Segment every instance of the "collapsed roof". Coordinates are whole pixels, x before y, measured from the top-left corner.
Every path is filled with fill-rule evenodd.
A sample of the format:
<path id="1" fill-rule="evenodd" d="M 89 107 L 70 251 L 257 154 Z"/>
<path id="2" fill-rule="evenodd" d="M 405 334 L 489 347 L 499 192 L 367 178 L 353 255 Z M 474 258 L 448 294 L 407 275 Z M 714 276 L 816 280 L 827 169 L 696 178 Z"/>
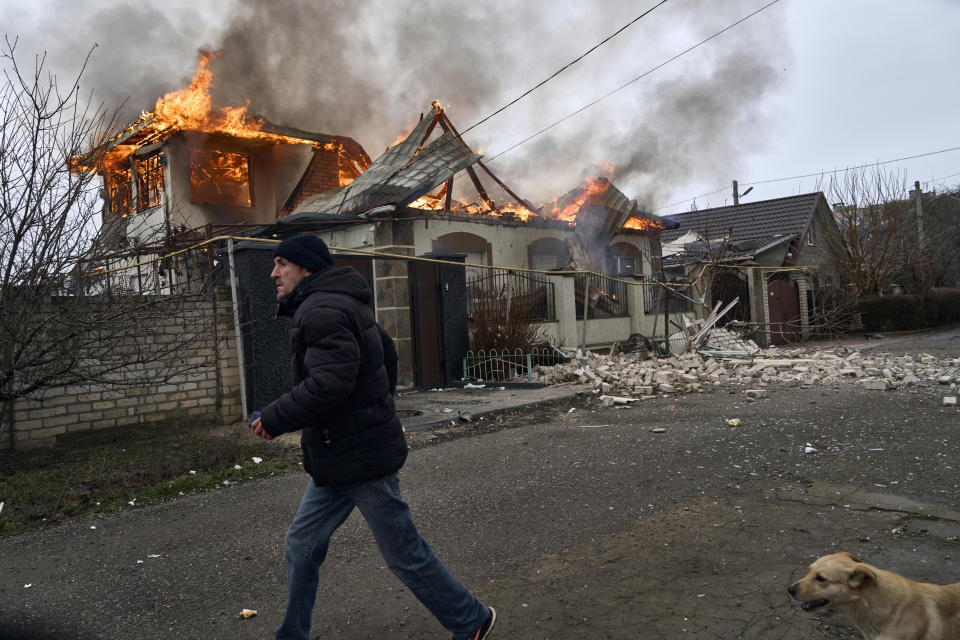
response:
<path id="1" fill-rule="evenodd" d="M 370 165 L 356 180 L 341 188 L 327 191 L 306 198 L 295 210 L 293 214 L 334 214 L 353 216 L 384 206 L 403 207 L 436 189 L 452 178 L 454 174 L 478 162 L 482 156 L 473 152 L 453 130 L 448 130 L 424 147 L 423 142 L 436 122 L 436 118 L 422 118 L 407 137 L 401 142 L 390 148 Z M 439 107 L 435 107 L 432 116 L 437 116 Z"/>

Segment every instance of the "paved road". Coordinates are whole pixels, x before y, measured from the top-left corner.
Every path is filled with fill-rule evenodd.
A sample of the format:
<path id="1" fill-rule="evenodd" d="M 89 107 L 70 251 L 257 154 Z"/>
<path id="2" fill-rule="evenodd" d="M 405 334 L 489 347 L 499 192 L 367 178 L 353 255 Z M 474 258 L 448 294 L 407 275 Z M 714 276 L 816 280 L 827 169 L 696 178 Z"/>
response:
<path id="1" fill-rule="evenodd" d="M 831 617 L 808 617 L 789 601 L 784 588 L 816 556 L 842 549 L 924 581 L 951 582 L 960 579 L 960 480 L 960 412 L 940 404 L 943 388 L 891 391 L 773 388 L 768 399 L 748 403 L 739 389 L 647 400 L 626 408 L 604 408 L 589 394 L 447 430 L 432 440 L 424 432 L 400 478 L 421 530 L 455 574 L 502 614 L 496 638 L 856 638 L 849 628 Z M 267 638 L 282 614 L 285 598 L 282 546 L 284 530 L 306 483 L 306 476 L 292 475 L 239 485 L 0 541 L 0 627 L 13 637 L 100 638 Z M 448 635 L 386 570 L 361 519 L 354 514 L 333 540 L 315 613 L 315 635 L 321 638 L 444 638 Z M 244 621 L 236 615 L 245 607 L 260 613 Z M 726 417 L 741 417 L 741 427 L 726 426 Z"/>

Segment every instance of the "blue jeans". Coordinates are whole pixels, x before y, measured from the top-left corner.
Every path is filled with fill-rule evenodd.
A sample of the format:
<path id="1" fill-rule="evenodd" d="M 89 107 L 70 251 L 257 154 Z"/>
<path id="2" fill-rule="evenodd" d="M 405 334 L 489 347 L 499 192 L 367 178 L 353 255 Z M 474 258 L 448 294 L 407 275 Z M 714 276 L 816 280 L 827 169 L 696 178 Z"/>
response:
<path id="1" fill-rule="evenodd" d="M 489 610 L 452 576 L 417 530 L 408 507 L 401 494 L 396 474 L 363 483 L 333 487 L 318 487 L 310 482 L 286 535 L 285 548 L 288 567 L 288 604 L 283 622 L 275 631 L 276 640 L 309 640 L 312 612 L 317 593 L 320 567 L 325 558 L 331 536 L 356 506 L 364 517 L 389 568 L 411 591 L 455 638 L 467 638 L 483 624 Z"/>

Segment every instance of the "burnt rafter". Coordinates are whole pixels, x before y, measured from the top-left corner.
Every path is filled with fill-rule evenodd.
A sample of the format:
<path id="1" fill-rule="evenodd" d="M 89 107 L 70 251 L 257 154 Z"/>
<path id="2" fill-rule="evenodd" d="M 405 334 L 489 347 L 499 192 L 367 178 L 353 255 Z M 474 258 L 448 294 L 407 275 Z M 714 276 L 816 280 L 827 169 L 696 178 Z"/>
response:
<path id="1" fill-rule="evenodd" d="M 535 215 L 538 213 L 532 205 L 514 192 L 490 170 L 481 159 L 475 163 L 508 194 L 521 206 Z M 462 137 L 438 103 L 434 102 L 434 121 L 439 124 L 445 132 L 450 132 L 462 141 Z M 492 209 L 496 209 L 494 202 L 488 195 L 473 167 L 467 167 L 466 171 L 482 200 Z M 449 210 L 450 202 L 449 198 L 450 189 L 446 190 L 448 195 L 447 207 Z"/>

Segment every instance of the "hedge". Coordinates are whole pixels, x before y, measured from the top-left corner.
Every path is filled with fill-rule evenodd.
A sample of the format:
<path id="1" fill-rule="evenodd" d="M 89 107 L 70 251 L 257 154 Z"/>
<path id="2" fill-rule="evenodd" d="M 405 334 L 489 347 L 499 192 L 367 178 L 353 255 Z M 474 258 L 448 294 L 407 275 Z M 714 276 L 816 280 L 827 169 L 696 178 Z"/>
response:
<path id="1" fill-rule="evenodd" d="M 857 310 L 861 315 L 861 319 L 864 329 L 871 331 L 913 330 L 960 322 L 960 289 L 935 289 L 925 293 L 864 297 L 858 301 Z"/>

